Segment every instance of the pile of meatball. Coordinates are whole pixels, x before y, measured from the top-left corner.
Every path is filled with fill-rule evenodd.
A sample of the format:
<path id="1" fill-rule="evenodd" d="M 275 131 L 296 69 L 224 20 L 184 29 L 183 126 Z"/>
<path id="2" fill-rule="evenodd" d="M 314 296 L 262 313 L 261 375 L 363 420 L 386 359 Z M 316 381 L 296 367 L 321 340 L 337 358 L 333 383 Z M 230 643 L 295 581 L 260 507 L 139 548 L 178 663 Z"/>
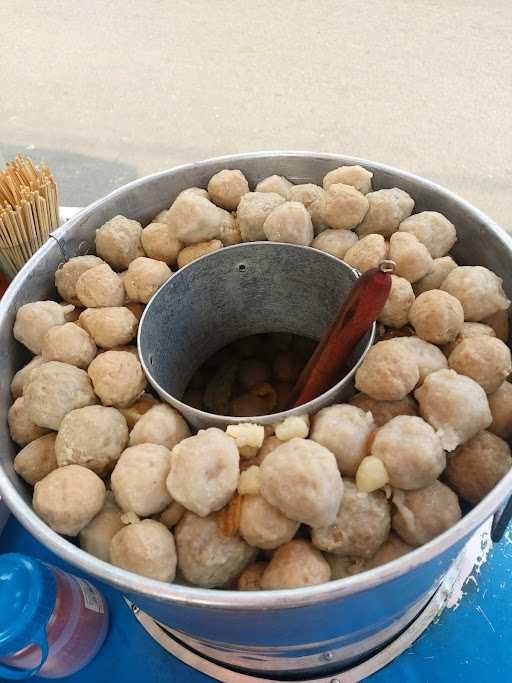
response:
<path id="1" fill-rule="evenodd" d="M 210 179 L 207 189 L 187 188 L 147 226 L 118 215 L 96 230 L 96 255 L 73 257 L 54 274 L 59 300 L 29 303 L 18 309 L 13 336 L 35 355 L 12 379 L 13 404 L 8 417 L 11 436 L 20 449 L 14 460 L 15 471 L 33 488 L 34 511 L 57 533 L 76 538 L 82 549 L 123 569 L 157 580 L 211 588 L 252 590 L 306 587 L 355 574 L 394 560 L 440 535 L 460 520 L 462 507 L 480 502 L 510 469 L 512 426 L 511 354 L 507 345 L 509 302 L 499 277 L 485 267 L 458 265 L 449 254 L 457 238 L 455 226 L 440 213 L 428 211 L 413 214 L 414 199 L 399 188 L 372 190 L 372 173 L 359 166 L 345 166 L 331 170 L 319 184 L 294 185 L 279 175 L 263 179 L 252 191 L 241 170 L 222 170 Z M 265 239 L 311 246 L 336 256 L 363 272 L 390 258 L 396 265 L 390 296 L 380 317 L 382 339 L 371 348 L 355 375 L 356 393 L 349 403 L 332 405 L 311 416 L 290 417 L 271 426 L 243 423 L 192 433 L 182 415 L 150 394 L 134 340 L 144 306 L 175 269 L 227 245 Z"/>

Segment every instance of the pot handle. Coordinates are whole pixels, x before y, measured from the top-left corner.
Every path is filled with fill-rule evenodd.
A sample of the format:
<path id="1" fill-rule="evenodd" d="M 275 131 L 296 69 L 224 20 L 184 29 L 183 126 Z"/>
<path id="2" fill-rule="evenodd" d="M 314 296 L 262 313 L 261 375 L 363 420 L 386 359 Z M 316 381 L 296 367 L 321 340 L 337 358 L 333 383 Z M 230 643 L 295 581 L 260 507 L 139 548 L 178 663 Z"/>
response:
<path id="1" fill-rule="evenodd" d="M 503 537 L 506 531 L 508 525 L 512 517 L 512 495 L 505 504 L 495 512 L 492 523 L 491 532 L 491 540 L 495 543 L 499 542 Z"/>

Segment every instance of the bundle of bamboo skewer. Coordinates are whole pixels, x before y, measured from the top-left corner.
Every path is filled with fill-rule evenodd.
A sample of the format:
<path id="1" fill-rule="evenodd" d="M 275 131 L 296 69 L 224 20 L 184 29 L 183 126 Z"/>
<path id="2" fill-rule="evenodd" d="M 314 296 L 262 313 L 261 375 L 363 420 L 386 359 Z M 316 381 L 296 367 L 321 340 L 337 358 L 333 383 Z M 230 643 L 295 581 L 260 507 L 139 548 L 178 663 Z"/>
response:
<path id="1" fill-rule="evenodd" d="M 42 164 L 38 169 L 28 157 L 19 155 L 14 161 L 7 163 L 6 167 L 0 171 L 0 268 L 8 278 L 12 278 L 39 248 L 47 241 L 49 233 L 59 225 L 59 219 L 57 186 L 49 168 Z"/>

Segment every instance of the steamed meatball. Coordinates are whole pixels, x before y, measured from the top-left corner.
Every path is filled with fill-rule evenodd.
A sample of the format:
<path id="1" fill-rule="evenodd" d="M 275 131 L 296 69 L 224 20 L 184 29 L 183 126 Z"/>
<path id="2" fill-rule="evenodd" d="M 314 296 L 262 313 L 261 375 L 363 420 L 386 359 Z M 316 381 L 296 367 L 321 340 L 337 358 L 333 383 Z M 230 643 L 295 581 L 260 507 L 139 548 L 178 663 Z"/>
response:
<path id="1" fill-rule="evenodd" d="M 314 235 L 312 221 L 309 213 L 302 203 L 288 201 L 273 209 L 265 220 L 263 227 L 264 232 L 268 240 L 309 246 L 313 240 Z"/>
<path id="2" fill-rule="evenodd" d="M 319 250 L 332 255 L 340 259 L 344 259 L 345 255 L 349 249 L 355 245 L 358 240 L 357 236 L 354 232 L 346 230 L 342 230 L 326 229 L 314 238 L 311 246 Z"/>
<path id="3" fill-rule="evenodd" d="M 185 244 L 193 244 L 220 238 L 222 225 L 232 218 L 229 213 L 212 203 L 208 198 L 195 193 L 185 193 L 180 194 L 167 212 L 166 221 L 170 227 L 174 237 Z"/>
<path id="4" fill-rule="evenodd" d="M 331 228 L 338 229 L 352 229 L 359 225 L 365 216 L 368 210 L 368 199 L 360 192 L 350 185 L 341 183 L 331 185 L 325 196 L 322 198 L 320 211 L 324 222 Z"/>
<path id="5" fill-rule="evenodd" d="M 105 263 L 89 269 L 80 276 L 76 285 L 76 294 L 83 307 L 93 308 L 110 307 L 122 306 L 125 301 L 125 290 L 122 279 L 115 273 L 109 265 Z"/>
<path id="6" fill-rule="evenodd" d="M 155 292 L 171 277 L 172 273 L 170 269 L 164 262 L 144 257 L 139 257 L 130 264 L 125 281 L 126 292 L 132 301 L 147 304 Z"/>
<path id="7" fill-rule="evenodd" d="M 454 340 L 461 331 L 464 321 L 464 313 L 459 301 L 454 297 L 441 290 L 430 290 L 419 295 L 414 302 L 409 311 L 409 321 L 414 328 L 417 336 L 424 340 L 435 344 L 444 345 Z"/>
<path id="8" fill-rule="evenodd" d="M 401 337 L 397 340 L 399 344 L 413 352 L 418 366 L 419 374 L 419 384 L 421 384 L 429 374 L 448 367 L 448 363 L 444 354 L 438 347 L 423 340 L 417 337 L 412 336 L 410 337 Z"/>
<path id="9" fill-rule="evenodd" d="M 318 234 L 318 229 L 327 227 L 322 224 L 323 220 L 320 214 L 320 207 L 321 201 L 326 194 L 324 190 L 320 186 L 310 183 L 308 184 L 293 185 L 290 189 L 287 196 L 287 201 L 297 202 L 301 202 L 306 208 L 310 214 L 315 233 Z"/>
<path id="10" fill-rule="evenodd" d="M 37 368 L 45 362 L 40 355 L 34 357 L 31 361 L 17 372 L 14 376 L 11 383 L 11 392 L 14 399 L 21 397 L 23 395 L 25 387 L 30 380 L 32 371 Z"/>
<path id="11" fill-rule="evenodd" d="M 341 579 L 358 574 L 366 570 L 366 563 L 367 561 L 362 558 L 341 556 L 333 553 L 324 553 L 324 557 L 331 569 L 331 579 L 332 581 Z"/>
<path id="12" fill-rule="evenodd" d="M 419 280 L 429 273 L 433 266 L 433 261 L 427 248 L 412 234 L 405 232 L 397 232 L 391 236 L 389 247 L 389 257 L 395 264 L 395 274 L 413 283 Z"/>
<path id="13" fill-rule="evenodd" d="M 455 243 L 457 238 L 455 227 L 448 219 L 438 212 L 432 211 L 425 211 L 420 213 L 413 215 L 403 221 L 399 227 L 399 231 L 411 233 L 426 247 L 433 258 L 437 258 L 444 257 L 451 249 Z"/>
<path id="14" fill-rule="evenodd" d="M 44 362 L 53 361 L 57 361 L 75 366 L 86 370 L 96 355 L 97 351 L 96 345 L 88 332 L 77 325 L 73 323 L 67 323 L 63 325 L 51 328 L 46 334 L 43 340 L 42 351 L 42 358 Z"/>
<path id="15" fill-rule="evenodd" d="M 142 227 L 140 223 L 120 215 L 117 215 L 99 228 L 96 232 L 96 253 L 115 270 L 121 271 L 126 269 L 132 261 L 144 254 L 141 242 L 142 231 Z"/>
<path id="16" fill-rule="evenodd" d="M 452 370 L 445 369 L 433 373 L 428 376 L 421 387 L 415 391 L 415 397 L 419 403 L 421 415 L 436 431 L 445 450 L 452 451 L 460 444 L 464 443 L 479 432 L 490 426 L 492 419 L 486 394 L 480 385 L 470 378 L 459 374 Z"/>
<path id="17" fill-rule="evenodd" d="M 239 533 L 244 540 L 253 547 L 265 549 L 274 549 L 290 541 L 295 535 L 299 527 L 299 523 L 288 519 L 277 509 L 271 505 L 260 495 L 244 495 L 242 499 Z"/>
<path id="18" fill-rule="evenodd" d="M 48 430 L 36 424 L 32 419 L 27 409 L 26 398 L 20 397 L 13 403 L 8 412 L 8 423 L 11 439 L 20 446 L 23 447 L 46 434 Z"/>
<path id="19" fill-rule="evenodd" d="M 55 446 L 57 462 L 59 466 L 77 464 L 89 468 L 98 474 L 103 475 L 111 471 L 126 446 L 128 439 L 128 429 L 124 417 L 116 409 L 96 405 L 73 410 L 66 415 L 61 423 Z"/>
<path id="20" fill-rule="evenodd" d="M 178 525 L 175 533 L 179 562 L 179 568 L 185 579 L 195 585 L 207 588 L 222 587 L 238 576 L 255 558 L 257 551 L 246 543 L 238 536 L 226 536 L 222 534 L 214 518 L 210 517 L 201 518 L 188 511 Z"/>
<path id="21" fill-rule="evenodd" d="M 469 321 L 478 322 L 499 311 L 508 309 L 510 302 L 503 291 L 501 278 L 486 268 L 479 266 L 460 266 L 450 272 L 442 284 L 441 289 L 447 292 L 459 300 L 463 307 L 465 320 Z"/>
<path id="22" fill-rule="evenodd" d="M 186 513 L 186 509 L 180 504 L 173 500 L 167 508 L 160 513 L 158 520 L 168 528 L 171 529 L 179 522 Z"/>
<path id="23" fill-rule="evenodd" d="M 93 519 L 103 506 L 106 494 L 105 484 L 93 471 L 78 465 L 69 465 L 54 470 L 41 480 L 36 483 L 34 488 L 33 505 L 35 511 L 55 532 L 68 536 L 76 536 Z"/>
<path id="24" fill-rule="evenodd" d="M 411 396 L 407 396 L 403 399 L 395 401 L 378 401 L 362 393 L 359 393 L 351 398 L 350 403 L 359 408 L 366 413 L 370 412 L 377 428 L 382 426 L 395 417 L 402 415 L 418 416 L 418 405 Z"/>
<path id="25" fill-rule="evenodd" d="M 208 191 L 211 201 L 222 208 L 232 211 L 236 210 L 243 195 L 249 192 L 249 185 L 247 180 L 243 173 L 239 170 L 231 170 L 225 169 L 212 176 L 208 184 Z"/>
<path id="26" fill-rule="evenodd" d="M 321 584 L 329 581 L 331 577 L 331 571 L 329 565 L 320 552 L 310 543 L 301 539 L 297 539 L 290 542 L 277 549 L 262 576 L 261 585 L 263 590 L 271 590 L 306 587 Z"/>
<path id="27" fill-rule="evenodd" d="M 239 478 L 239 454 L 234 440 L 218 428 L 210 428 L 180 442 L 173 448 L 171 466 L 167 481 L 167 487 L 171 497 L 201 517 L 205 517 L 212 512 L 219 510 L 229 501 L 237 489 Z"/>
<path id="28" fill-rule="evenodd" d="M 76 287 L 79 277 L 85 272 L 91 268 L 100 265 L 104 263 L 101 258 L 93 255 L 86 255 L 72 258 L 56 270 L 55 277 L 55 284 L 58 292 L 62 299 L 70 304 L 77 306 L 82 305 L 76 294 Z"/>
<path id="29" fill-rule="evenodd" d="M 361 272 L 365 272 L 372 268 L 376 268 L 382 260 L 386 258 L 388 248 L 383 236 L 377 234 L 373 234 L 364 237 L 358 241 L 351 247 L 346 252 L 343 260 L 347 263 Z"/>
<path id="30" fill-rule="evenodd" d="M 268 565 L 266 562 L 254 562 L 246 567 L 246 568 L 239 577 L 237 583 L 237 589 L 240 591 L 251 591 L 262 590 L 261 581 L 263 574 Z"/>
<path id="31" fill-rule="evenodd" d="M 450 355 L 448 360 L 450 368 L 461 374 L 468 376 L 480 384 L 486 393 L 490 394 L 497 390 L 512 371 L 511 354 L 506 344 L 500 340 L 489 336 L 478 336 L 465 339 L 457 345 Z"/>
<path id="32" fill-rule="evenodd" d="M 128 571 L 157 580 L 168 582 L 174 581 L 177 563 L 176 549 L 173 535 L 164 525 L 153 520 L 146 519 L 136 523 L 128 525 L 120 530 L 113 536 L 110 547 L 110 559 L 113 564 Z"/>
<path id="33" fill-rule="evenodd" d="M 377 233 L 389 238 L 392 234 L 398 230 L 399 224 L 409 216 L 410 216 L 414 207 L 414 200 L 405 192 L 397 188 L 390 188 L 368 193 L 366 197 L 369 203 L 369 207 L 366 215 L 356 231 L 360 237 L 373 233 Z"/>
<path id="34" fill-rule="evenodd" d="M 170 266 L 176 263 L 177 257 L 183 246 L 181 242 L 175 238 L 172 231 L 166 223 L 153 222 L 143 229 L 141 239 L 143 248 L 145 253 L 149 258 L 164 262 Z"/>
<path id="35" fill-rule="evenodd" d="M 483 336 L 496 337 L 495 332 L 492 327 L 481 323 L 464 322 L 460 332 L 452 342 L 443 346 L 443 352 L 446 356 L 448 358 L 459 343 L 460 344 L 465 339 L 472 337 Z"/>
<path id="36" fill-rule="evenodd" d="M 323 179 L 323 188 L 328 191 L 330 187 L 335 184 L 340 184 L 350 185 L 363 194 L 370 192 L 372 188 L 371 181 L 374 174 L 358 165 L 351 166 L 342 166 L 332 170 L 325 175 Z"/>
<path id="37" fill-rule="evenodd" d="M 257 184 L 255 190 L 256 192 L 269 193 L 276 193 L 286 198 L 293 184 L 283 176 L 273 175 L 264 179 Z"/>
<path id="38" fill-rule="evenodd" d="M 35 424 L 49 429 L 58 430 L 65 415 L 72 410 L 95 404 L 97 400 L 92 387 L 90 379 L 85 371 L 68 364 L 52 361 L 42 365 L 33 372 L 25 391 L 26 410 L 29 417 Z"/>
<path id="39" fill-rule="evenodd" d="M 237 223 L 240 231 L 242 242 L 249 242 L 267 239 L 265 233 L 263 226 L 266 219 L 274 209 L 285 202 L 285 198 L 278 193 L 270 192 L 249 192 L 242 197 L 238 206 L 237 215 Z"/>
<path id="40" fill-rule="evenodd" d="M 356 373 L 355 380 L 356 388 L 376 400 L 385 401 L 397 401 L 402 399 L 413 390 L 419 380 L 419 370 L 414 352 L 400 344 L 398 338 L 379 342 L 370 349 Z"/>
<path id="41" fill-rule="evenodd" d="M 135 337 L 138 325 L 138 321 L 134 314 L 127 308 L 123 307 L 107 307 L 96 309 L 86 309 L 80 316 L 80 325 L 83 327 L 98 346 L 105 349 L 110 349 L 117 346 L 123 346 L 129 344 Z"/>
<path id="42" fill-rule="evenodd" d="M 414 550 L 414 547 L 403 541 L 400 537 L 393 533 L 391 533 L 388 538 L 368 562 L 367 568 L 370 569 L 376 568 L 401 557 Z"/>
<path id="43" fill-rule="evenodd" d="M 116 351 L 112 350 L 103 353 L 96 357 L 89 367 L 88 372 L 96 393 L 104 405 L 120 408 L 128 407 L 134 403 L 144 391 L 146 380 L 140 363 L 135 355 L 127 351 Z"/>
<path id="44" fill-rule="evenodd" d="M 505 342 L 509 341 L 510 331 L 509 310 L 500 310 L 495 313 L 482 320 L 484 324 L 491 327 L 494 331 L 497 338 Z"/>
<path id="45" fill-rule="evenodd" d="M 312 533 L 312 543 L 321 550 L 340 555 L 354 557 L 368 558 L 372 556 L 388 537 L 391 523 L 389 506 L 384 494 L 379 491 L 368 493 L 358 491 L 354 483 L 348 479 L 344 481 L 345 486 L 344 495 L 334 523 L 326 527 L 314 529 Z"/>
<path id="46" fill-rule="evenodd" d="M 221 240 L 212 240 L 207 242 L 203 242 L 187 246 L 180 251 L 177 260 L 177 264 L 180 269 L 197 259 L 218 250 L 222 248 L 223 244 Z"/>
<path id="47" fill-rule="evenodd" d="M 55 455 L 55 444 L 56 434 L 53 433 L 42 436 L 28 444 L 17 454 L 14 460 L 14 470 L 29 484 L 32 486 L 58 467 Z"/>
<path id="48" fill-rule="evenodd" d="M 413 289 L 409 281 L 396 275 L 391 275 L 392 281 L 391 289 L 387 300 L 377 320 L 388 327 L 397 328 L 403 327 L 407 324 L 409 311 L 415 299 Z"/>
<path id="49" fill-rule="evenodd" d="M 219 234 L 219 238 L 223 246 L 229 246 L 241 243 L 242 239 L 239 227 L 234 216 L 226 211 L 221 224 Z"/>
<path id="50" fill-rule="evenodd" d="M 461 517 L 461 512 L 457 496 L 450 488 L 438 481 L 425 488 L 408 492 L 396 491 L 392 501 L 397 509 L 392 518 L 392 525 L 394 530 L 404 542 L 412 546 L 419 546 L 427 543 L 454 525 Z"/>
<path id="51" fill-rule="evenodd" d="M 87 552 L 106 562 L 110 562 L 110 548 L 112 539 L 118 531 L 125 527 L 121 519 L 123 513 L 116 504 L 112 492 L 107 492 L 104 504 L 100 511 L 87 526 L 80 531 L 79 537 L 80 547 Z"/>
<path id="52" fill-rule="evenodd" d="M 496 391 L 488 396 L 489 405 L 492 416 L 492 423 L 489 427 L 489 431 L 504 439 L 509 440 L 512 436 L 512 384 L 509 382 L 504 382 Z"/>
<path id="53" fill-rule="evenodd" d="M 422 293 L 434 289 L 439 289 L 449 273 L 457 267 L 456 262 L 449 256 L 433 259 L 432 270 L 422 278 L 414 283 L 413 288 L 415 295 L 417 296 Z"/>
<path id="54" fill-rule="evenodd" d="M 171 453 L 165 447 L 153 444 L 142 444 L 125 449 L 116 464 L 111 476 L 111 486 L 117 503 L 124 512 L 133 512 L 140 517 L 146 517 L 163 511 L 172 501 L 166 487 L 166 479 L 169 472 L 171 460 Z"/>
<path id="55" fill-rule="evenodd" d="M 266 456 L 260 467 L 261 481 L 261 495 L 272 505 L 277 508 L 289 519 L 305 523 L 313 527 L 326 526 L 334 522 L 343 494 L 343 483 L 339 473 L 335 457 L 329 450 L 313 441 L 304 439 L 294 438 L 274 450 Z"/>
<path id="56" fill-rule="evenodd" d="M 336 458 L 340 473 L 344 476 L 354 476 L 361 461 L 367 454 L 367 447 L 370 436 L 376 428 L 371 413 L 365 412 L 356 406 L 344 404 L 345 405 L 333 405 L 322 409 L 314 416 L 310 438 L 330 450 Z"/>
<path id="57" fill-rule="evenodd" d="M 190 429 L 182 416 L 173 407 L 163 404 L 152 406 L 137 422 L 130 434 L 130 446 L 145 443 L 152 443 L 164 446 L 170 450 L 181 441 L 191 435 Z"/>
<path id="58" fill-rule="evenodd" d="M 153 407 L 160 404 L 155 397 L 148 393 L 144 393 L 135 403 L 128 407 L 119 409 L 125 418 L 129 430 L 132 430 L 140 419 L 144 415 Z"/>
<path id="59" fill-rule="evenodd" d="M 407 490 L 419 489 L 428 486 L 438 478 L 446 466 L 446 457 L 440 439 L 432 427 L 420 417 L 408 416 L 397 416 L 379 429 L 372 444 L 371 454 L 383 462 L 387 472 L 391 486 Z"/>
<path id="60" fill-rule="evenodd" d="M 13 330 L 14 337 L 31 351 L 35 354 L 41 354 L 43 341 L 47 332 L 54 327 L 66 324 L 66 314 L 73 310 L 73 306 L 61 306 L 57 303 L 53 301 L 37 301 L 39 302 L 29 303 L 22 306 L 18 309 Z"/>

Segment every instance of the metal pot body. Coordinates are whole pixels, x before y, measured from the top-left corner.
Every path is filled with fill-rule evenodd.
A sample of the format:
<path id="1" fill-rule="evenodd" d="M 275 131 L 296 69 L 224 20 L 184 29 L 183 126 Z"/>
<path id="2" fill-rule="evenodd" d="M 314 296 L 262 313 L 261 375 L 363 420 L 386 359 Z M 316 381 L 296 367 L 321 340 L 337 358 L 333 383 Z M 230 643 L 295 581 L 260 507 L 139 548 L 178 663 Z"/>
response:
<path id="1" fill-rule="evenodd" d="M 12 462 L 15 452 L 5 423 L 10 400 L 9 386 L 12 375 L 28 358 L 11 334 L 16 311 L 24 303 L 54 296 L 53 275 L 63 258 L 59 244 L 49 241 L 17 276 L 0 305 L 0 494 L 20 522 L 49 549 L 76 566 L 123 591 L 143 609 L 178 632 L 199 650 L 223 662 L 256 672 L 299 671 L 310 676 L 335 665 L 339 666 L 364 656 L 395 635 L 412 619 L 438 584 L 471 533 L 504 504 L 512 486 L 512 472 L 478 505 L 466 514 L 458 524 L 428 544 L 387 565 L 353 577 L 305 589 L 286 591 L 243 593 L 207 590 L 158 582 L 126 572 L 94 558 L 50 530 L 32 511 L 29 491 L 14 472 Z M 360 163 L 373 172 L 374 189 L 398 186 L 411 194 L 416 203 L 415 211 L 438 210 L 456 225 L 459 238 L 453 253 L 458 263 L 485 265 L 502 277 L 509 296 L 512 292 L 512 240 L 491 220 L 462 199 L 425 179 L 372 162 L 342 156 L 300 152 L 264 152 L 216 159 L 180 167 L 133 182 L 85 209 L 56 233 L 69 257 L 83 250 L 82 241 L 93 243 L 95 229 L 118 213 L 147 223 L 159 211 L 167 207 L 181 190 L 191 186 L 206 186 L 209 177 L 224 168 L 239 168 L 252 185 L 272 173 L 288 176 L 293 183 L 320 182 L 325 173 L 340 165 Z"/>

